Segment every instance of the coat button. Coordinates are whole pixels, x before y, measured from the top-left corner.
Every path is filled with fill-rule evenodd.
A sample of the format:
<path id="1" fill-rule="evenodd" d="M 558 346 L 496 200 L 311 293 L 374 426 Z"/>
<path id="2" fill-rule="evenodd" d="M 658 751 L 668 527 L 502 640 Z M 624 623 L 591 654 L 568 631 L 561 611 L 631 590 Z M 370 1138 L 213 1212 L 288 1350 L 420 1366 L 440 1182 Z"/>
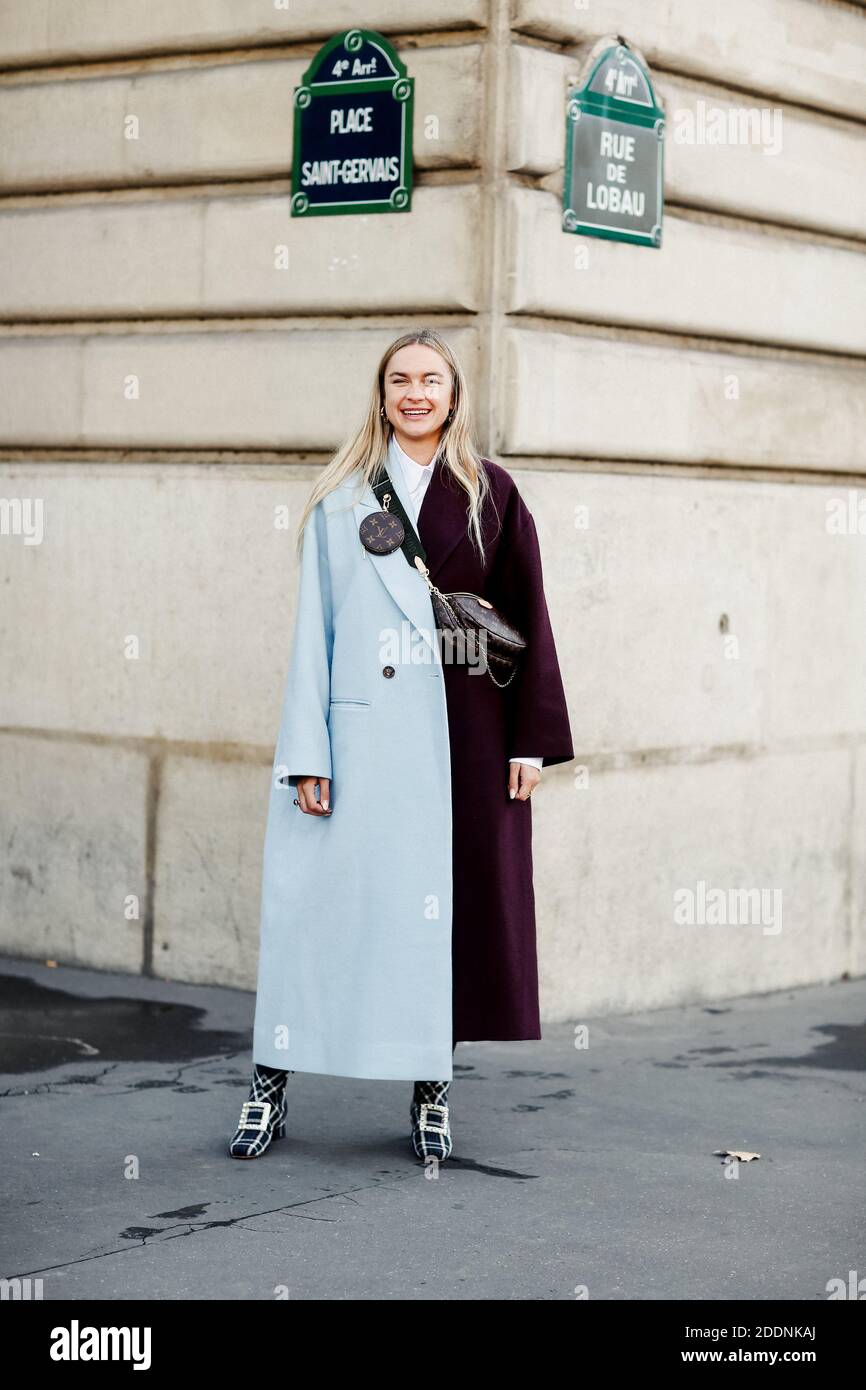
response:
<path id="1" fill-rule="evenodd" d="M 384 667 L 382 673 L 384 677 L 390 678 L 395 675 L 395 668 L 389 665 Z"/>

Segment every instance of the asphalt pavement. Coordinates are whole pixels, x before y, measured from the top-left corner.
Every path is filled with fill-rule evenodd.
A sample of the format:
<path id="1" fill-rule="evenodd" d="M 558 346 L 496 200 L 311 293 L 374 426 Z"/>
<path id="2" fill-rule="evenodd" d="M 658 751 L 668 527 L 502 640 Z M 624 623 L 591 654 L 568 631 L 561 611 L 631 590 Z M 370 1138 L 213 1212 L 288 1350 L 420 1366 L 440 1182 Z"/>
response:
<path id="1" fill-rule="evenodd" d="M 245 992 L 6 960 L 0 962 L 2 1221 L 1 1277 L 40 1280 L 44 1300 L 653 1300 L 827 1300 L 831 1281 L 866 1277 L 866 980 L 859 980 L 657 1011 L 544 1026 L 541 1042 L 459 1044 L 451 1098 L 454 1156 L 429 1170 L 410 1153 L 408 1112 L 412 1083 L 299 1074 L 289 1077 L 288 1136 L 255 1161 L 233 1161 L 226 1150 L 249 1086 L 254 996 Z M 719 1150 L 761 1154 L 750 1161 L 725 1160 Z"/>

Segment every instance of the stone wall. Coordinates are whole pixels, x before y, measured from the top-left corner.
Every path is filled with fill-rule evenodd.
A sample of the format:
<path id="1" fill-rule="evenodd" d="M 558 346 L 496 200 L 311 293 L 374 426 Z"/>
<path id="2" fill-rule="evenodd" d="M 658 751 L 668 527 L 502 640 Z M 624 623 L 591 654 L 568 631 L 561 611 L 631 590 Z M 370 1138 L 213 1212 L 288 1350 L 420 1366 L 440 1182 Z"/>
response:
<path id="1" fill-rule="evenodd" d="M 427 9 L 398 0 L 365 5 L 363 23 L 391 36 L 415 81 L 415 191 L 410 215 L 289 219 L 292 89 L 324 39 L 358 22 L 356 5 L 263 0 L 7 1 L 0 13 L 0 498 L 42 501 L 43 543 L 0 534 L 2 608 L 0 946 L 7 954 L 252 988 L 255 982 L 259 880 L 269 775 L 292 624 L 295 577 L 292 535 L 273 526 L 277 506 L 297 517 L 318 469 L 358 419 L 379 352 L 406 326 L 436 325 L 462 354 L 472 385 L 479 445 L 514 473 L 541 532 L 548 596 L 570 703 L 577 764 L 548 770 L 533 809 L 543 1002 L 548 1020 L 782 988 L 866 969 L 866 534 L 828 530 L 828 504 L 866 503 L 865 7 L 833 0 L 728 0 L 727 4 L 636 0 L 447 0 Z M 592 44 L 620 33 L 648 59 L 667 118 L 665 240 L 658 251 L 561 233 L 564 94 Z M 783 927 L 678 925 L 672 895 L 697 886 L 780 890 Z M 711 110 L 759 112 L 782 136 L 778 150 L 686 139 Z"/>

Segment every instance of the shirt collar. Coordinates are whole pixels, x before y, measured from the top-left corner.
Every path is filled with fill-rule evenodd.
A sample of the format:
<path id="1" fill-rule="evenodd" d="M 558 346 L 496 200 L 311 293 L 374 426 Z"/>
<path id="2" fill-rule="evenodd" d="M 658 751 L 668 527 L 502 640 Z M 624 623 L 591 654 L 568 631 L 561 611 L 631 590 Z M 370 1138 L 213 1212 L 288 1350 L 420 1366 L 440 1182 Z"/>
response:
<path id="1" fill-rule="evenodd" d="M 396 436 L 392 433 L 389 443 L 389 452 L 392 458 L 400 462 L 411 489 L 415 488 L 423 475 L 429 477 L 432 471 L 433 464 L 426 465 L 420 465 L 403 450 L 396 440 Z"/>

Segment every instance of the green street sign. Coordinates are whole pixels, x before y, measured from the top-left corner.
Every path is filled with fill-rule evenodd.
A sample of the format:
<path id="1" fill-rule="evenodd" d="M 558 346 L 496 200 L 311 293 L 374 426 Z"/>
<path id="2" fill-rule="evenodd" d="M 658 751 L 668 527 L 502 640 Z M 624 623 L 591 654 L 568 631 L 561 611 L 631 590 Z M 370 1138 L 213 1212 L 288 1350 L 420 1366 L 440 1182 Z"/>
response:
<path id="1" fill-rule="evenodd" d="M 663 211 L 663 148 L 664 114 L 657 103 L 648 71 L 625 44 L 609 45 L 593 63 L 584 83 L 568 92 L 566 126 L 565 174 L 563 196 L 563 231 L 657 247 L 661 247 Z"/>
<path id="2" fill-rule="evenodd" d="M 335 36 L 321 48 L 294 93 L 294 130 L 291 211 L 292 217 L 384 212 L 409 212 L 411 205 L 412 177 L 413 81 L 391 44 L 377 33 L 356 29 Z"/>

